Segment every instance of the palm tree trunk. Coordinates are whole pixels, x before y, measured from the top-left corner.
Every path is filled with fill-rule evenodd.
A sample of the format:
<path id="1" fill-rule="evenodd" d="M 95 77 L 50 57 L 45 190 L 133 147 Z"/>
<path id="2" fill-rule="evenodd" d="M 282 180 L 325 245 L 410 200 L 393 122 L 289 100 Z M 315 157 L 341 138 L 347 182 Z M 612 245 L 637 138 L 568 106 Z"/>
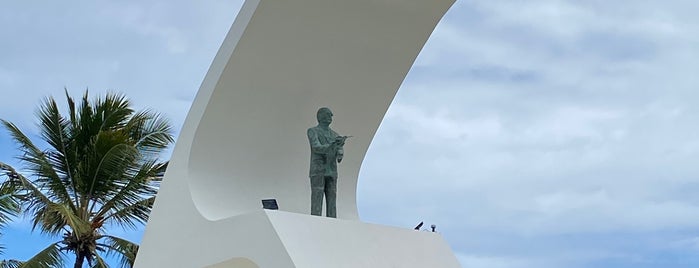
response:
<path id="1" fill-rule="evenodd" d="M 76 256 L 76 260 L 75 263 L 74 268 L 83 268 L 83 264 L 85 257 L 81 252 L 78 252 Z"/>

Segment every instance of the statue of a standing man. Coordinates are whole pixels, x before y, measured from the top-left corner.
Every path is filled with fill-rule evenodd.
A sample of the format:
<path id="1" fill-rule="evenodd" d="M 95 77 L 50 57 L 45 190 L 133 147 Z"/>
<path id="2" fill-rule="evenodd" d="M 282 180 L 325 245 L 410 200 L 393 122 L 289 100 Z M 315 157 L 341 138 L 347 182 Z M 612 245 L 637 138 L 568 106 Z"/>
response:
<path id="1" fill-rule="evenodd" d="M 309 173 L 311 185 L 311 214 L 320 216 L 322 211 L 322 206 L 323 196 L 325 196 L 326 204 L 326 216 L 336 218 L 336 204 L 337 168 L 337 163 L 341 162 L 343 158 L 343 148 L 346 137 L 340 136 L 328 126 L 332 123 L 332 118 L 333 114 L 329 108 L 324 107 L 317 110 L 317 117 L 318 125 L 307 130 L 307 134 L 309 141 L 311 150 L 310 173 Z"/>

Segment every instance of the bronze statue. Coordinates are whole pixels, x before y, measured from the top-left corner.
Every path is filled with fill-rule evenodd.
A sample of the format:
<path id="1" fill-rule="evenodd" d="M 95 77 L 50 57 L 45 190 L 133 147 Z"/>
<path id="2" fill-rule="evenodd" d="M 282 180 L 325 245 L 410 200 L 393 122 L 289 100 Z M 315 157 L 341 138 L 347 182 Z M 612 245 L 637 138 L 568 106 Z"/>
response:
<path id="1" fill-rule="evenodd" d="M 324 196 L 326 201 L 326 216 L 336 218 L 336 190 L 338 173 L 337 172 L 337 164 L 342 161 L 344 152 L 343 147 L 348 136 L 340 136 L 328 126 L 332 123 L 333 112 L 328 108 L 324 107 L 317 110 L 317 115 L 318 125 L 307 130 L 307 134 L 311 150 L 310 170 L 309 174 L 311 186 L 311 214 L 320 216 L 322 211 L 322 202 Z"/>

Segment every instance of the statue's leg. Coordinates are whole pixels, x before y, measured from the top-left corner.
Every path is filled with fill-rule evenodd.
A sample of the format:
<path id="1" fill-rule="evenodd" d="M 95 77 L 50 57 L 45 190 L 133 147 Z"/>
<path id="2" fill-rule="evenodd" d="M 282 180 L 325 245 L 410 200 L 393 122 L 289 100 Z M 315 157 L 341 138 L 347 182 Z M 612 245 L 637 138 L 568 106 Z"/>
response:
<path id="1" fill-rule="evenodd" d="M 326 216 L 329 217 L 336 218 L 336 191 L 337 177 L 325 177 L 325 185 L 326 211 Z"/>
<path id="2" fill-rule="evenodd" d="M 321 174 L 321 176 L 310 176 L 311 184 L 311 215 L 321 216 L 322 211 L 323 191 L 324 193 L 325 183 L 324 178 Z"/>

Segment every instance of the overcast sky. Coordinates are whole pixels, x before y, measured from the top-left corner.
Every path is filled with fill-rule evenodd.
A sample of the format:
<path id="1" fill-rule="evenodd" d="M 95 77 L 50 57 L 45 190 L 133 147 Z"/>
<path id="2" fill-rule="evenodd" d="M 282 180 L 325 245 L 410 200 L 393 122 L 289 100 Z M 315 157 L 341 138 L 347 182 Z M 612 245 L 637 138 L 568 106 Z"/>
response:
<path id="1" fill-rule="evenodd" d="M 699 1 L 682 0 L 654 1 L 608 0 L 571 1 L 555 0 L 506 1 L 490 0 L 457 0 L 426 44 L 388 112 L 365 159 L 359 180 L 358 199 L 360 215 L 364 221 L 409 228 L 421 221 L 436 225 L 464 267 L 503 268 L 530 267 L 699 267 L 699 63 Z M 149 107 L 166 115 L 179 129 L 198 88 L 242 1 L 179 1 L 4 1 L 0 2 L 0 118 L 14 122 L 26 132 L 35 133 L 34 111 L 42 98 L 51 95 L 62 98 L 64 86 L 77 97 L 88 87 L 93 95 L 112 90 L 125 93 L 139 109 Z M 8 247 L 5 258 L 27 259 L 51 241 L 29 232 L 30 227 L 22 221 L 12 224 L 0 241 Z M 17 152 L 5 130 L 0 133 L 0 161 L 22 166 L 13 159 Z M 117 232 L 138 242 L 141 232 Z"/>

